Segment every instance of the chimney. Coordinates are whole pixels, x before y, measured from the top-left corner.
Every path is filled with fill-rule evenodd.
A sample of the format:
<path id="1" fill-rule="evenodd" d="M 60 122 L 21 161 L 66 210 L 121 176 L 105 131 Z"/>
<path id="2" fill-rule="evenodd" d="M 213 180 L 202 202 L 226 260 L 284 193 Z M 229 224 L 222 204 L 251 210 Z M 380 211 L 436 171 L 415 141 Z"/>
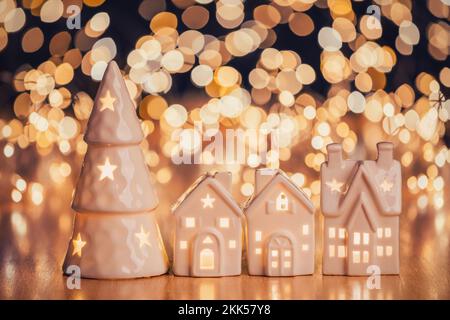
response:
<path id="1" fill-rule="evenodd" d="M 377 145 L 378 154 L 377 161 L 377 165 L 386 168 L 390 167 L 393 160 L 393 151 L 394 147 L 393 143 L 389 142 L 379 142 Z"/>
<path id="2" fill-rule="evenodd" d="M 259 169 L 257 169 L 255 173 L 255 195 L 259 194 L 264 188 L 273 178 L 278 171 L 277 169 L 263 168 Z"/>
<path id="3" fill-rule="evenodd" d="M 327 150 L 328 156 L 327 163 L 329 167 L 340 167 L 343 161 L 342 152 L 342 145 L 338 143 L 332 143 L 327 145 Z"/>
<path id="4" fill-rule="evenodd" d="M 231 172 L 223 171 L 219 172 L 216 172 L 214 175 L 214 179 L 216 179 L 227 191 L 231 192 L 232 190 L 232 176 Z"/>

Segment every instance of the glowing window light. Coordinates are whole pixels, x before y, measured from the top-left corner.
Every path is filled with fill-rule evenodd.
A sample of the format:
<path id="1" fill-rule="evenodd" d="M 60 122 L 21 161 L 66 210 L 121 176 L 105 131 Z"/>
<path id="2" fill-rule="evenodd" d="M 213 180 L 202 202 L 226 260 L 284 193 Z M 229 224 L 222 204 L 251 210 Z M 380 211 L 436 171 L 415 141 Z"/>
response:
<path id="1" fill-rule="evenodd" d="M 336 229 L 333 227 L 332 227 L 328 229 L 328 236 L 331 240 L 332 239 L 336 237 Z"/>
<path id="2" fill-rule="evenodd" d="M 219 226 L 222 228 L 229 228 L 230 222 L 229 218 L 220 218 L 219 221 Z"/>
<path id="3" fill-rule="evenodd" d="M 310 225 L 307 224 L 303 225 L 302 230 L 303 235 L 308 235 L 309 233 L 309 226 Z"/>
<path id="4" fill-rule="evenodd" d="M 196 224 L 195 219 L 194 217 L 186 217 L 185 220 L 185 227 L 188 228 L 194 228 Z"/>
<path id="5" fill-rule="evenodd" d="M 386 253 L 386 256 L 392 256 L 393 249 L 392 246 L 386 246 L 386 251 L 385 249 Z"/>
<path id="6" fill-rule="evenodd" d="M 335 257 L 335 245 L 329 245 L 328 252 L 329 250 L 329 257 Z"/>
<path id="7" fill-rule="evenodd" d="M 187 249 L 187 241 L 183 241 L 185 240 L 179 242 L 179 248 L 183 250 L 186 249 Z"/>
<path id="8" fill-rule="evenodd" d="M 352 255 L 353 263 L 360 263 L 361 260 L 360 251 L 353 251 Z"/>

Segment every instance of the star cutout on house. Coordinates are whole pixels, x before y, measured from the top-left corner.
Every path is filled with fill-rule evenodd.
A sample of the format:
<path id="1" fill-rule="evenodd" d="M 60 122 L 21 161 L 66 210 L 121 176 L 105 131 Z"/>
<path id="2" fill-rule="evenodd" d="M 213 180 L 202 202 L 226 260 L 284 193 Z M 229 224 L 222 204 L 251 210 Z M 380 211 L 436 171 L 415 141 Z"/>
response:
<path id="1" fill-rule="evenodd" d="M 80 258 L 82 254 L 82 248 L 86 245 L 86 241 L 83 241 L 80 234 L 79 232 L 76 239 L 72 240 L 73 248 L 72 256 L 73 255 L 78 255 Z"/>
<path id="2" fill-rule="evenodd" d="M 150 238 L 149 240 L 150 232 L 145 232 L 143 225 L 141 225 L 140 232 L 136 233 L 135 234 L 139 241 L 139 246 L 141 249 L 144 245 L 148 245 L 150 247 L 151 247 Z"/>
<path id="3" fill-rule="evenodd" d="M 383 192 L 390 192 L 392 189 L 393 185 L 394 184 L 390 182 L 385 179 L 381 185 L 380 183 L 380 188 L 381 188 Z"/>
<path id="4" fill-rule="evenodd" d="M 326 182 L 326 185 L 330 188 L 331 192 L 335 192 L 333 191 L 340 193 L 342 192 L 341 189 L 344 184 L 345 183 L 339 182 L 335 179 L 334 178 L 331 182 L 329 181 Z"/>
<path id="5" fill-rule="evenodd" d="M 116 99 L 117 98 L 112 97 L 109 90 L 107 90 L 106 95 L 100 98 L 101 104 L 100 112 L 101 111 L 103 111 L 107 109 L 114 111 L 114 107 L 113 105 Z"/>
<path id="6" fill-rule="evenodd" d="M 101 175 L 99 179 L 99 181 L 101 181 L 106 178 L 111 179 L 109 180 L 114 180 L 114 177 L 113 172 L 116 170 L 117 166 L 111 164 L 108 157 L 107 157 L 105 161 L 104 165 L 98 165 L 97 168 L 101 171 Z"/>
<path id="7" fill-rule="evenodd" d="M 213 208 L 213 204 L 215 200 L 215 198 L 211 197 L 208 192 L 205 198 L 202 198 L 201 200 L 203 204 L 203 208 L 208 208 L 206 207 Z"/>

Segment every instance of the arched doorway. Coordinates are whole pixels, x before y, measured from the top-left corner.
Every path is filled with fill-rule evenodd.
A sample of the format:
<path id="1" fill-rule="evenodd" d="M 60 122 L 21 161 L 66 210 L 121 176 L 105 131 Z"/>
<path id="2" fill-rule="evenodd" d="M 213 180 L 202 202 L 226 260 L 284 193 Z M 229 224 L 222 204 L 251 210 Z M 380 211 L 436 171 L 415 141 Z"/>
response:
<path id="1" fill-rule="evenodd" d="M 293 274 L 294 253 L 291 240 L 287 236 L 278 234 L 273 236 L 272 237 L 267 244 L 266 249 L 266 259 L 265 272 L 267 276 L 292 276 Z"/>
<path id="2" fill-rule="evenodd" d="M 192 276 L 219 276 L 221 270 L 220 266 L 221 258 L 220 242 L 218 238 L 214 233 L 210 232 L 205 232 L 197 235 L 195 240 L 194 247 L 192 253 Z"/>

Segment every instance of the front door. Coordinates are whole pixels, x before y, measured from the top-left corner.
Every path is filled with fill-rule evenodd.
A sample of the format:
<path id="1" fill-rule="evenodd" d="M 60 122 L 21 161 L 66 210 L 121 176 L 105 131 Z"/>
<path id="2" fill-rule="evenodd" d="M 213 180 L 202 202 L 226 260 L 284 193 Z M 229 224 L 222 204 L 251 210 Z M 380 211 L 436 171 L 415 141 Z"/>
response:
<path id="1" fill-rule="evenodd" d="M 266 265 L 265 267 L 267 276 L 293 276 L 293 254 L 294 254 L 291 241 L 285 236 L 277 235 L 272 237 L 268 243 L 266 249 Z"/>
<path id="2" fill-rule="evenodd" d="M 204 233 L 198 235 L 195 241 L 195 244 L 193 252 L 193 276 L 220 276 L 220 253 L 218 239 L 214 234 L 210 233 Z"/>

